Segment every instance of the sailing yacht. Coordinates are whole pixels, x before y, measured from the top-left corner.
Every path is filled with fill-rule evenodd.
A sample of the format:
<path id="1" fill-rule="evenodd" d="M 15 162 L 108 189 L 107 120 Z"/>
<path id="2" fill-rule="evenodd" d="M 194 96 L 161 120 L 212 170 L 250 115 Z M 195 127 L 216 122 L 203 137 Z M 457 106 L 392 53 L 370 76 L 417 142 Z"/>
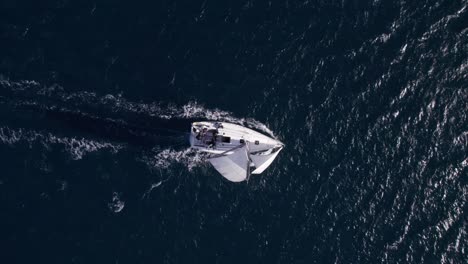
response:
<path id="1" fill-rule="evenodd" d="M 234 182 L 240 182 L 249 179 L 251 174 L 259 174 L 268 168 L 285 145 L 277 140 L 271 138 L 253 130 L 239 125 L 222 122 L 202 121 L 204 122 L 194 122 L 191 127 L 190 140 L 191 147 L 195 149 L 213 154 L 208 160 L 221 175 L 228 180 Z"/>

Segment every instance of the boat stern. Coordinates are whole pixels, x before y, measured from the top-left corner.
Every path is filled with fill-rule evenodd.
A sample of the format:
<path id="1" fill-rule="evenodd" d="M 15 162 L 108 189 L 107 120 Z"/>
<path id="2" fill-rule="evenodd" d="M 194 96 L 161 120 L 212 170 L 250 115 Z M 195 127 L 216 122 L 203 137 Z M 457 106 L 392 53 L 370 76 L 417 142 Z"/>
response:
<path id="1" fill-rule="evenodd" d="M 198 124 L 199 123 L 195 122 L 191 124 L 189 139 L 190 145 L 191 147 L 195 147 L 196 141 L 197 141 L 196 136 L 197 136 L 199 132 Z"/>

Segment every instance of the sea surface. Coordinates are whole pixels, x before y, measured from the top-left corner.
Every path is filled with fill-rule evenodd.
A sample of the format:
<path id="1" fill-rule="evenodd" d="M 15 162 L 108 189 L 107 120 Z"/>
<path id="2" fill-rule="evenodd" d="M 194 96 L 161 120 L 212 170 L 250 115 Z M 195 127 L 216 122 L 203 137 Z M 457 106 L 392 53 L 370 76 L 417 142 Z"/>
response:
<path id="1" fill-rule="evenodd" d="M 0 263 L 468 263 L 468 2 L 464 0 L 359 0 L 237 1 L 201 0 L 110 1 L 46 0 L 42 1 L 0 0 Z M 191 121 L 216 120 L 244 125 L 283 141 L 286 147 L 266 172 L 242 183 L 229 183 L 206 162 L 206 155 L 190 150 L 187 137 Z"/>

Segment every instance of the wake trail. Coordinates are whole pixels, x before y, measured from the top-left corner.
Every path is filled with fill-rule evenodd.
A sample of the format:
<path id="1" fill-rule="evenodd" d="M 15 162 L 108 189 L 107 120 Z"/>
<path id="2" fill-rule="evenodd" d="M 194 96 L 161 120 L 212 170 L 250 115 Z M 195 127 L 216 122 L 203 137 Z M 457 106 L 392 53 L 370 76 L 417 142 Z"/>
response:
<path id="1" fill-rule="evenodd" d="M 122 148 L 135 147 L 142 149 L 142 154 L 140 159 L 150 166 L 166 168 L 175 163 L 183 163 L 190 169 L 202 163 L 203 155 L 198 155 L 189 149 L 188 134 L 191 122 L 202 120 L 222 121 L 241 125 L 252 128 L 270 136 L 276 138 L 270 129 L 264 124 L 252 118 L 242 118 L 236 117 L 230 112 L 217 109 L 209 109 L 198 103 L 193 101 L 183 105 L 159 102 L 136 102 L 128 100 L 121 95 L 101 95 L 88 91 L 68 92 L 59 85 L 46 86 L 34 81 L 10 81 L 0 76 L 0 124 L 4 128 L 3 142 L 13 142 L 17 140 L 6 135 L 22 135 L 17 138 L 28 141 L 35 140 L 41 140 L 47 143 L 56 142 L 50 138 L 75 139 L 79 138 L 90 142 L 98 142 Z M 100 148 L 90 148 L 96 150 Z"/>
<path id="2" fill-rule="evenodd" d="M 40 131 L 22 129 L 20 128 L 13 129 L 8 127 L 4 127 L 0 126 L 0 141 L 2 144 L 11 146 L 21 144 L 26 144 L 26 146 L 30 148 L 36 147 L 43 147 L 49 150 L 56 147 L 60 147 L 70 154 L 70 157 L 74 160 L 81 160 L 86 154 L 102 150 L 106 150 L 115 153 L 119 152 L 124 146 L 120 144 L 111 143 L 76 137 L 61 137 L 53 134 Z"/>

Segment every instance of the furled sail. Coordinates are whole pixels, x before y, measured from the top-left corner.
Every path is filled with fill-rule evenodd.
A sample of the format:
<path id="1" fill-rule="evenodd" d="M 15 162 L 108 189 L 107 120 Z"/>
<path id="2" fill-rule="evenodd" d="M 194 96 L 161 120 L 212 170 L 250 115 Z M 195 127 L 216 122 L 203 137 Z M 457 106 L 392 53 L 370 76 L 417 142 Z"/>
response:
<path id="1" fill-rule="evenodd" d="M 230 181 L 234 182 L 238 182 L 246 180 L 250 174 L 250 162 L 247 150 L 247 146 L 243 146 L 243 147 L 235 149 L 232 154 L 226 155 L 221 155 L 214 157 L 210 158 L 209 161 L 220 174 L 224 177 Z"/>

